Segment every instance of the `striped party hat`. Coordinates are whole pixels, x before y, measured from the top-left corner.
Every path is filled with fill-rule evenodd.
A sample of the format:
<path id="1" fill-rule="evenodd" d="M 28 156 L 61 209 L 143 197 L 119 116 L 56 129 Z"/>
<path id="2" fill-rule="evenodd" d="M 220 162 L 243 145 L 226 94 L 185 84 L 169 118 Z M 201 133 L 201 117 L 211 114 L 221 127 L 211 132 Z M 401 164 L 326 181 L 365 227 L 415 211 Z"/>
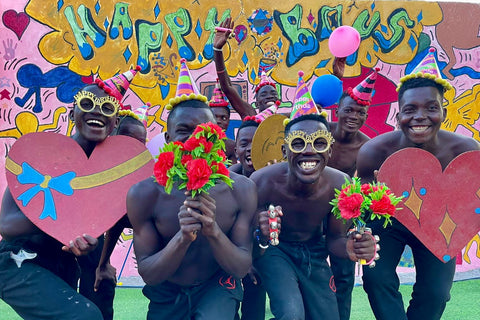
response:
<path id="1" fill-rule="evenodd" d="M 195 83 L 192 79 L 190 72 L 186 64 L 186 59 L 182 58 L 180 61 L 180 71 L 178 80 L 177 85 L 176 93 L 176 97 L 170 99 L 168 104 L 165 106 L 167 110 L 171 110 L 178 104 L 183 101 L 190 100 L 198 100 L 206 103 L 208 99 L 204 96 L 200 94 L 198 89 Z"/>
<path id="2" fill-rule="evenodd" d="M 148 113 L 148 109 L 152 106 L 151 105 L 148 101 L 146 104 L 134 110 L 131 109 L 131 106 L 122 106 L 118 113 L 119 117 L 125 116 L 129 116 L 135 119 L 141 121 L 145 128 L 147 128 Z"/>
<path id="3" fill-rule="evenodd" d="M 397 92 L 405 81 L 415 78 L 425 78 L 430 79 L 438 83 L 444 87 L 444 90 L 448 90 L 453 89 L 449 82 L 443 79 L 437 64 L 435 56 L 435 49 L 430 47 L 429 51 L 422 61 L 418 64 L 410 74 L 405 76 L 401 78 L 399 83 L 397 87 Z"/>
<path id="4" fill-rule="evenodd" d="M 226 107 L 230 104 L 229 103 L 225 95 L 221 89 L 219 82 L 219 80 L 217 77 L 216 82 L 216 83 L 211 100 L 209 102 L 209 106 L 212 107 Z"/>
<path id="5" fill-rule="evenodd" d="M 105 91 L 108 95 L 115 97 L 120 104 L 133 79 L 137 72 L 141 70 L 141 66 L 136 66 L 135 68 L 123 73 L 102 81 L 101 79 L 97 78 L 95 81 L 96 84 Z"/>
<path id="6" fill-rule="evenodd" d="M 268 79 L 267 74 L 263 71 L 262 70 L 260 77 L 260 82 L 258 86 L 256 87 L 255 92 L 256 93 L 263 87 L 269 85 L 276 89 L 276 84 Z"/>
<path id="7" fill-rule="evenodd" d="M 373 72 L 368 76 L 359 84 L 354 88 L 348 87 L 347 92 L 352 99 L 356 101 L 356 104 L 369 106 L 371 102 L 373 96 L 375 83 L 379 69 L 380 68 L 375 68 Z"/>
<path id="8" fill-rule="evenodd" d="M 309 114 L 320 114 L 318 109 L 305 82 L 304 83 L 303 76 L 304 75 L 303 71 L 298 71 L 299 78 L 295 94 L 295 98 L 294 103 L 290 117 L 290 119 L 285 119 L 286 121 L 284 123 L 285 125 L 290 121 L 295 119 L 301 116 Z"/>
<path id="9" fill-rule="evenodd" d="M 270 106 L 255 116 L 254 117 L 259 120 L 262 121 L 269 117 L 270 116 L 276 113 L 281 103 L 278 99 L 275 103 L 271 102 L 269 102 Z"/>

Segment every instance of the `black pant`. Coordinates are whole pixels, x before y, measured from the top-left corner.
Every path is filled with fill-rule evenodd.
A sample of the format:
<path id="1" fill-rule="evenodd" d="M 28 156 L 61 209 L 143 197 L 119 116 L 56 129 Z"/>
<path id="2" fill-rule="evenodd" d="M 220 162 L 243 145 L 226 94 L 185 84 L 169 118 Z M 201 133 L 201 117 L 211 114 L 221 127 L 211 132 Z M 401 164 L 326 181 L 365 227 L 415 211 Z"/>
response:
<path id="1" fill-rule="evenodd" d="M 393 224 L 384 229 L 381 222 L 375 221 L 369 225 L 374 233 L 380 236 L 380 258 L 373 269 L 364 265 L 363 274 L 364 289 L 367 293 L 373 311 L 377 319 L 400 320 L 429 320 L 440 319 L 447 302 L 450 298 L 450 292 L 455 271 L 455 258 L 447 263 L 443 263 L 437 258 L 407 229 L 394 218 Z M 400 284 L 396 269 L 406 245 L 410 245 L 412 250 L 416 271 L 416 281 L 413 287 L 412 297 L 406 313 L 404 307 L 402 297 L 398 290 Z"/>
<path id="2" fill-rule="evenodd" d="M 237 314 L 238 308 L 243 296 L 243 292 L 241 284 L 239 280 L 220 271 L 202 284 L 186 287 L 177 285 L 167 281 L 155 286 L 145 285 L 143 289 L 143 294 L 150 300 L 147 320 L 188 320 L 192 319 L 199 320 L 233 320 Z"/>
<path id="3" fill-rule="evenodd" d="M 348 259 L 340 258 L 331 254 L 329 257 L 332 271 L 334 278 L 336 290 L 336 296 L 340 318 L 340 320 L 349 320 L 350 318 L 352 297 L 352 293 L 355 282 L 355 262 Z"/>
<path id="4" fill-rule="evenodd" d="M 73 256 L 67 257 L 60 251 L 49 257 L 42 263 L 40 254 L 34 260 L 25 260 L 19 268 L 9 255 L 12 253 L 17 254 L 20 248 L 6 248 L 4 240 L 0 244 L 0 297 L 9 305 L 24 319 L 69 320 L 103 320 L 101 313 L 95 305 L 76 291 L 76 275 L 78 267 Z"/>
<path id="5" fill-rule="evenodd" d="M 98 238 L 98 244 L 96 248 L 87 255 L 78 257 L 77 260 L 78 260 L 81 272 L 79 284 L 79 293 L 90 300 L 99 308 L 102 313 L 104 320 L 112 320 L 114 312 L 113 305 L 116 284 L 114 282 L 106 280 L 102 281 L 97 291 L 94 291 L 94 286 L 96 275 L 96 269 L 100 260 L 102 250 L 103 250 L 104 237 L 102 236 Z"/>
<path id="6" fill-rule="evenodd" d="M 324 241 L 320 240 L 316 241 L 288 243 L 283 241 L 276 247 L 270 246 L 261 257 L 255 261 L 255 265 L 261 276 L 262 281 L 270 299 L 271 311 L 277 320 L 311 320 L 324 319 L 335 320 L 339 319 L 337 303 L 334 291 L 333 277 L 329 266 L 326 261 L 327 253 Z"/>

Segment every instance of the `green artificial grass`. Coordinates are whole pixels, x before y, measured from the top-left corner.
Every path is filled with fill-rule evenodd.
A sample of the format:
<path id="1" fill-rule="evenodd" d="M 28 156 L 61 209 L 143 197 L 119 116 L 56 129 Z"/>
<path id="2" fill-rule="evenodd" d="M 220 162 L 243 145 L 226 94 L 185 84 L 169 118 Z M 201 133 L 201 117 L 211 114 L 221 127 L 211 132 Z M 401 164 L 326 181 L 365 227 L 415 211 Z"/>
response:
<path id="1" fill-rule="evenodd" d="M 477 319 L 480 312 L 480 279 L 475 279 L 463 281 L 455 282 L 451 291 L 451 300 L 447 304 L 442 320 L 461 320 Z M 119 287 L 116 291 L 116 295 L 114 303 L 115 314 L 114 320 L 137 320 L 146 319 L 146 314 L 148 306 L 148 302 L 139 288 L 125 288 Z M 372 320 L 374 317 L 369 305 L 367 297 L 362 287 L 355 287 L 353 291 L 351 320 Z M 21 319 L 10 307 L 0 300 L 0 320 L 14 320 Z M 402 285 L 400 288 L 404 301 L 407 306 L 412 290 L 412 285 Z M 266 319 L 272 318 L 268 305 Z"/>

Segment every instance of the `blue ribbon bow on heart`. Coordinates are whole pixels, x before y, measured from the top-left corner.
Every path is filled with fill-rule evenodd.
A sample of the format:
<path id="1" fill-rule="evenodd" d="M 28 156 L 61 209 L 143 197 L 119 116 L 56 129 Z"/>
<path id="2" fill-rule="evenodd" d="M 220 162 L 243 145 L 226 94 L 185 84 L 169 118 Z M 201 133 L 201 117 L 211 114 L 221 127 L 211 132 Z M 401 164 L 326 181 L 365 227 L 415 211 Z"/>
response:
<path id="1" fill-rule="evenodd" d="M 57 219 L 55 204 L 51 189 L 52 189 L 65 195 L 69 196 L 73 194 L 73 189 L 70 185 L 72 179 L 76 176 L 76 172 L 68 172 L 56 177 L 52 177 L 48 175 L 43 175 L 36 170 L 27 163 L 23 161 L 22 166 L 22 173 L 17 176 L 18 182 L 22 184 L 36 184 L 21 194 L 17 199 L 21 201 L 24 207 L 28 204 L 35 195 L 41 191 L 44 193 L 44 205 L 43 210 L 39 218 L 41 220 L 49 217 L 53 220 Z"/>

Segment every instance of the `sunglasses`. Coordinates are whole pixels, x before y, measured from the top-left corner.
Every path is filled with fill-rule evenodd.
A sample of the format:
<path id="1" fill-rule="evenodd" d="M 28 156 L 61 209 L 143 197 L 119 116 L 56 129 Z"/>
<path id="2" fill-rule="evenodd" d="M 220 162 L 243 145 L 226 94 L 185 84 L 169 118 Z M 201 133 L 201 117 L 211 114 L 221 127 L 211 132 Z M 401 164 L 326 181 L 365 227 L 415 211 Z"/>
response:
<path id="1" fill-rule="evenodd" d="M 100 107 L 100 111 L 104 116 L 109 117 L 114 116 L 119 111 L 120 105 L 116 98 L 109 96 L 99 98 L 91 92 L 87 91 L 79 91 L 74 97 L 75 102 L 79 109 L 84 112 L 88 113 L 93 111 L 97 105 Z"/>
<path id="2" fill-rule="evenodd" d="M 334 139 L 331 134 L 331 133 L 325 130 L 320 130 L 308 135 L 303 131 L 291 131 L 285 139 L 285 141 L 291 151 L 295 153 L 301 153 L 306 149 L 308 144 L 311 144 L 313 150 L 318 153 L 322 153 L 328 151 L 334 141 Z"/>

